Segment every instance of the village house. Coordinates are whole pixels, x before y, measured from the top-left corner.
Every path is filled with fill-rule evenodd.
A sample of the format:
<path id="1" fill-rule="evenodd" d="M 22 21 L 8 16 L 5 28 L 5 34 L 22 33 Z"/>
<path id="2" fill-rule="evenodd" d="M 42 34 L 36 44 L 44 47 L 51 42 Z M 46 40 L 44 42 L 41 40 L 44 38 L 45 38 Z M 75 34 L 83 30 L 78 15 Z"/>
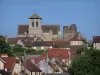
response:
<path id="1" fill-rule="evenodd" d="M 99 49 L 100 49 L 100 36 L 93 36 L 93 47 Z"/>
<path id="2" fill-rule="evenodd" d="M 37 50 L 44 50 L 50 48 L 66 48 L 70 46 L 79 46 L 83 44 L 82 37 L 79 32 L 75 34 L 71 39 L 67 40 L 63 40 L 49 41 L 34 41 L 34 38 L 30 37 L 21 37 L 11 38 L 7 38 L 7 42 L 12 46 L 16 45 L 14 44 L 19 44 L 26 48 L 31 48 Z"/>
<path id="3" fill-rule="evenodd" d="M 21 64 L 16 61 L 18 60 L 14 57 L 8 57 L 8 55 L 6 54 L 0 54 L 0 74 L 5 75 L 15 75 L 15 74 L 19 75 L 21 71 Z"/>
<path id="4" fill-rule="evenodd" d="M 71 57 L 70 49 L 66 49 L 54 48 L 51 49 L 50 47 L 47 51 L 49 52 L 45 53 L 45 51 L 43 54 L 37 57 L 31 57 L 29 58 L 31 61 L 32 62 L 40 69 L 41 69 L 43 73 L 62 73 L 67 72 L 68 68 L 67 70 L 67 67 L 70 63 L 69 64 L 70 60 L 70 55 Z"/>
<path id="5" fill-rule="evenodd" d="M 28 75 L 42 75 L 42 71 L 29 59 L 25 61 L 27 62 L 25 64 L 24 61 L 22 67 L 21 65 L 22 69 L 21 67 L 22 71 L 22 74 L 26 74 L 25 73 Z"/>

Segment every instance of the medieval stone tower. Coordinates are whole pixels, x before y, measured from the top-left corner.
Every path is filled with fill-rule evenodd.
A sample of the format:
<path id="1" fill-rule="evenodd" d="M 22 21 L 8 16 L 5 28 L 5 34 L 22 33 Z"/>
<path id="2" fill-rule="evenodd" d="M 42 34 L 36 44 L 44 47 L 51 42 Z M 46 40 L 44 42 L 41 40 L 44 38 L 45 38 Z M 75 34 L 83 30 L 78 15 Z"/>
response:
<path id="1" fill-rule="evenodd" d="M 37 35 L 41 35 L 42 33 L 41 25 L 42 23 L 42 18 L 36 14 L 33 14 L 33 15 L 29 17 L 29 27 L 28 31 L 30 36 L 33 36 L 37 34 Z"/>
<path id="2" fill-rule="evenodd" d="M 71 24 L 71 26 L 64 26 L 63 29 L 63 38 L 64 40 L 68 40 L 74 36 L 77 32 L 77 28 L 75 24 Z"/>

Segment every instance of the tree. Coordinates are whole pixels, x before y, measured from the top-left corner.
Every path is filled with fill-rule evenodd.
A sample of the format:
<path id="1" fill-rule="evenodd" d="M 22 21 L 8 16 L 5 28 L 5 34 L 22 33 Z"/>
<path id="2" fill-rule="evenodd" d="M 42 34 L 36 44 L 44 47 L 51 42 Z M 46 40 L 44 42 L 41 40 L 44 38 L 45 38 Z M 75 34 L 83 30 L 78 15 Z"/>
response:
<path id="1" fill-rule="evenodd" d="M 87 49 L 89 50 L 85 50 L 83 55 L 79 55 L 81 56 L 77 58 L 73 60 L 72 60 L 71 64 L 69 68 L 69 72 L 73 75 L 100 75 L 100 50 L 94 49 Z"/>
<path id="2" fill-rule="evenodd" d="M 12 53 L 11 49 L 10 44 L 6 43 L 5 41 L 0 39 L 0 53 L 6 53 L 11 56 L 12 56 Z"/>
<path id="3" fill-rule="evenodd" d="M 13 47 L 12 48 L 12 49 L 14 56 L 23 56 L 24 54 L 24 50 L 25 50 L 27 49 L 23 48 L 24 47 L 18 44 L 17 44 Z"/>

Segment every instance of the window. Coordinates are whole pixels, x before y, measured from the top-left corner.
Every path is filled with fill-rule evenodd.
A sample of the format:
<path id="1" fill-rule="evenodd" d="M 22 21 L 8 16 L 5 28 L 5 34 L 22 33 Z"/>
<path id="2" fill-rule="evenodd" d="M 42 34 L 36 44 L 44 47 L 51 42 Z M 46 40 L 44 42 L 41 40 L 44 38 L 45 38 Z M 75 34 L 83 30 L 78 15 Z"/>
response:
<path id="1" fill-rule="evenodd" d="M 34 27 L 34 22 L 32 22 L 32 27 Z"/>
<path id="2" fill-rule="evenodd" d="M 36 27 L 38 27 L 38 22 L 36 22 Z"/>

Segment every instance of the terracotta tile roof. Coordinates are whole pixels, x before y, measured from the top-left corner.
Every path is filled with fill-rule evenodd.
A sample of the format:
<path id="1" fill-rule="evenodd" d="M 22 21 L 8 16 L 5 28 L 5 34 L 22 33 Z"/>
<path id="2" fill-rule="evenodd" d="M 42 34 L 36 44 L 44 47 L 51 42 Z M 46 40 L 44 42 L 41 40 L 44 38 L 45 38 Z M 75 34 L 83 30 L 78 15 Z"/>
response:
<path id="1" fill-rule="evenodd" d="M 4 64 L 4 68 L 7 68 L 7 72 L 12 72 L 14 67 L 16 63 L 16 59 L 13 57 L 0 57 L 7 63 Z"/>
<path id="2" fill-rule="evenodd" d="M 96 43 L 100 43 L 100 36 L 93 36 L 93 42 Z"/>
<path id="3" fill-rule="evenodd" d="M 42 19 L 40 16 L 35 13 L 34 15 L 33 13 L 33 15 L 28 18 L 30 19 Z"/>
<path id="4" fill-rule="evenodd" d="M 16 44 L 18 42 L 19 38 L 8 38 L 8 40 L 7 40 L 9 44 Z"/>
<path id="5" fill-rule="evenodd" d="M 48 33 L 50 28 L 51 29 L 53 30 L 53 34 L 58 34 L 58 32 L 60 29 L 60 25 L 42 25 L 42 32 L 44 33 Z M 29 33 L 28 32 L 29 25 L 19 25 L 18 28 L 18 34 L 24 34 L 25 32 Z"/>
<path id="6" fill-rule="evenodd" d="M 48 57 L 51 58 L 56 58 L 69 59 L 69 55 L 67 50 L 66 49 L 54 48 L 50 49 L 49 47 L 48 52 Z M 46 57 L 46 53 L 44 53 L 40 56 L 43 57 L 45 58 Z"/>
<path id="7" fill-rule="evenodd" d="M 26 62 L 27 63 L 23 66 L 31 72 L 41 72 L 41 70 L 33 63 L 32 62 L 29 58 Z"/>

